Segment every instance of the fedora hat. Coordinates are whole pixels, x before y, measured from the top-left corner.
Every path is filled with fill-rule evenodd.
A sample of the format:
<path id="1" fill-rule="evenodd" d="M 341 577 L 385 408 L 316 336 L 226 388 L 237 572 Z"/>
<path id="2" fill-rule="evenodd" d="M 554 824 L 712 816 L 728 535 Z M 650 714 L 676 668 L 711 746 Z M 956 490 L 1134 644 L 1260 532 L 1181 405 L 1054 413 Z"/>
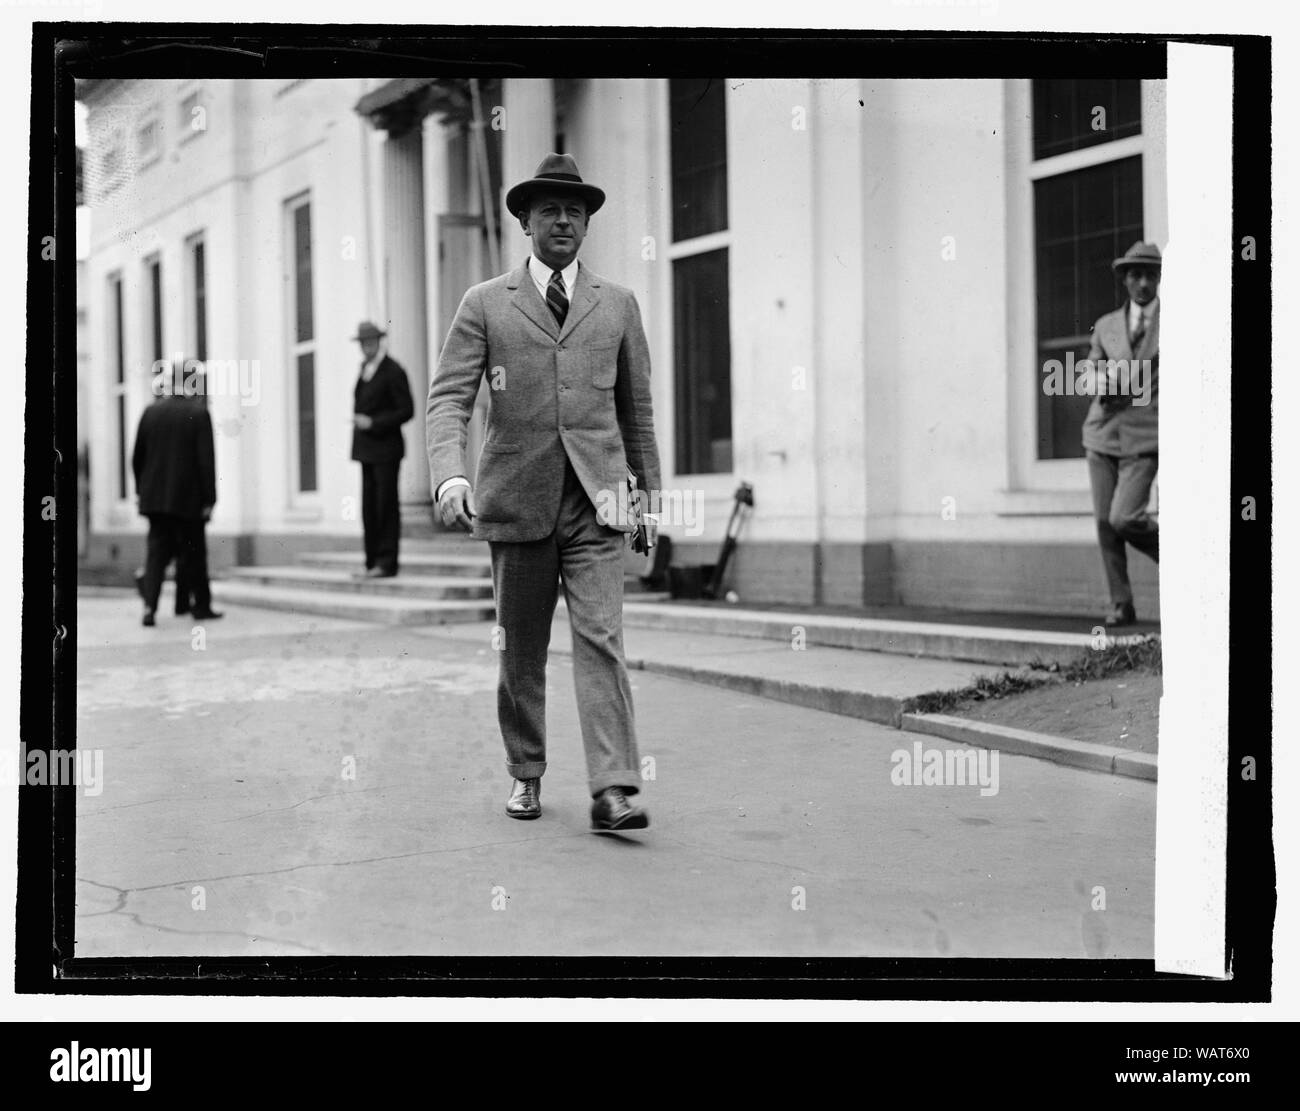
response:
<path id="1" fill-rule="evenodd" d="M 1161 269 L 1161 256 L 1158 246 L 1154 243 L 1142 242 L 1133 243 L 1123 256 L 1112 261 L 1112 268 L 1118 273 L 1131 266 L 1144 266 Z"/>
<path id="2" fill-rule="evenodd" d="M 363 321 L 358 327 L 357 334 L 350 338 L 358 341 L 366 339 L 375 339 L 383 337 L 387 334 L 370 321 Z"/>
<path id="3" fill-rule="evenodd" d="M 595 185 L 583 182 L 572 155 L 551 153 L 542 160 L 533 177 L 512 187 L 506 195 L 506 209 L 516 216 L 526 216 L 529 200 L 536 191 L 545 190 L 575 194 L 583 198 L 587 205 L 588 215 L 595 213 L 604 203 L 606 193 Z"/>

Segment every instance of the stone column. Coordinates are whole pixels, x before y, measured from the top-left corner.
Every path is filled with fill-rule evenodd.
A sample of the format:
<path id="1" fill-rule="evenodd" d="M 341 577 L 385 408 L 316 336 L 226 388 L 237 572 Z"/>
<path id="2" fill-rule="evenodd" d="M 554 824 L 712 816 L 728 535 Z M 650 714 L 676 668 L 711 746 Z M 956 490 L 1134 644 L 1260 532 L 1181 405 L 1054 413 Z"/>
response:
<path id="1" fill-rule="evenodd" d="M 415 406 L 415 417 L 403 427 L 406 450 L 399 477 L 399 494 L 404 518 L 424 524 L 428 519 L 430 492 L 422 403 L 427 394 L 429 379 L 425 255 L 425 223 L 422 132 L 418 126 L 397 138 L 390 134 L 384 145 L 383 174 L 384 245 L 384 302 L 387 320 L 379 323 L 388 331 L 388 352 L 406 370 Z"/>
<path id="2" fill-rule="evenodd" d="M 502 152 L 503 225 L 501 249 L 502 269 L 508 271 L 518 266 L 531 252 L 531 243 L 523 233 L 517 220 L 504 210 L 504 192 L 519 182 L 530 178 L 544 157 L 553 150 L 556 131 L 553 84 L 551 79 L 506 78 L 501 85 L 505 112 Z M 484 105 L 484 112 L 490 116 L 492 106 Z"/>

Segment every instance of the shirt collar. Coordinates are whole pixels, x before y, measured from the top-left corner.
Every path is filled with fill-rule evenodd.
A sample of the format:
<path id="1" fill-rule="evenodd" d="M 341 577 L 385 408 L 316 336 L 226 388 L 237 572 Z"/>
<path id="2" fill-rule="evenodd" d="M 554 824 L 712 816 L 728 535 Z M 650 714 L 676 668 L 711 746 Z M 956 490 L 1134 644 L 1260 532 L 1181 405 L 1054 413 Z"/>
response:
<path id="1" fill-rule="evenodd" d="M 529 269 L 534 281 L 543 288 L 549 284 L 553 270 L 535 255 L 530 254 L 528 261 Z M 571 294 L 575 286 L 578 269 L 578 261 L 576 257 L 570 264 L 561 271 L 566 289 L 566 294 Z"/>
<path id="2" fill-rule="evenodd" d="M 371 377 L 384 357 L 384 353 L 381 348 L 376 354 L 373 359 L 363 362 L 362 373 L 367 378 Z"/>
<path id="3" fill-rule="evenodd" d="M 1134 300 L 1129 302 L 1130 307 L 1129 316 L 1130 322 L 1135 322 L 1140 318 L 1149 322 L 1152 318 L 1156 311 L 1159 303 L 1159 299 L 1157 295 L 1147 306 L 1139 306 Z"/>

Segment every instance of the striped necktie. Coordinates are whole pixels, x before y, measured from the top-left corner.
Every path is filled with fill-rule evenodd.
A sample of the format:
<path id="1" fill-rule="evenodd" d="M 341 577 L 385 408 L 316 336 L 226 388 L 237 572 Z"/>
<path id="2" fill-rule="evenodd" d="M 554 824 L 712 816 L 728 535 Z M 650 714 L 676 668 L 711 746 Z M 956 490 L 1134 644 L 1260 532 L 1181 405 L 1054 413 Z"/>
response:
<path id="1" fill-rule="evenodd" d="M 1136 354 L 1145 336 L 1147 328 L 1147 321 L 1145 312 L 1139 311 L 1138 318 L 1135 326 L 1132 331 L 1130 338 L 1130 347 L 1133 353 Z"/>
<path id="2" fill-rule="evenodd" d="M 548 284 L 546 297 L 548 305 L 559 325 L 563 326 L 569 306 L 569 302 L 565 292 L 563 277 L 561 271 L 555 270 Z"/>

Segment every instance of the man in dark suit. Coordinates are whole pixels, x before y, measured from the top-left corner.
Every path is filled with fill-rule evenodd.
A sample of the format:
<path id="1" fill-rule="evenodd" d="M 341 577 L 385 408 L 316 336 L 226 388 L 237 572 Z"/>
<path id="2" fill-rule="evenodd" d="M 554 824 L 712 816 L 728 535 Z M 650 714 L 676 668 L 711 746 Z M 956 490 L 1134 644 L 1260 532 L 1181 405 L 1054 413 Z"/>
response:
<path id="1" fill-rule="evenodd" d="M 1127 570 L 1126 543 L 1159 562 L 1158 525 L 1146 510 L 1158 466 L 1159 286 L 1162 260 L 1156 243 L 1137 242 L 1111 264 L 1124 283 L 1128 296 L 1125 306 L 1101 317 L 1094 326 L 1089 357 L 1093 372 L 1090 392 L 1095 394 L 1081 432 L 1087 458 L 1100 548 L 1112 606 L 1104 621 L 1107 626 L 1125 626 L 1137 620 Z"/>
<path id="2" fill-rule="evenodd" d="M 659 491 L 659 462 L 652 417 L 648 345 L 632 291 L 592 273 L 576 259 L 591 216 L 605 201 L 603 190 L 582 181 L 572 156 L 551 154 L 532 178 L 510 189 L 505 202 L 533 243 L 532 256 L 512 272 L 471 288 L 464 296 L 448 335 L 427 400 L 428 452 L 439 517 L 489 542 L 498 622 L 504 641 L 499 644 L 498 717 L 513 785 L 505 812 L 516 819 L 540 816 L 540 780 L 546 769 L 546 660 L 559 579 L 563 584 L 573 637 L 573 666 L 595 830 L 644 829 L 649 817 L 628 799 L 641 785 L 630 688 L 622 644 L 623 550 L 632 529 L 629 470 L 644 492 Z M 490 386 L 486 429 L 472 495 L 465 458 L 466 428 L 484 375 Z M 647 521 L 651 544 L 656 522 Z"/>
<path id="3" fill-rule="evenodd" d="M 142 624 L 152 628 L 166 566 L 175 557 L 178 567 L 178 588 L 187 591 L 185 600 L 178 592 L 177 606 L 187 605 L 196 621 L 215 620 L 223 615 L 212 610 L 203 525 L 210 519 L 216 500 L 215 454 L 212 423 L 203 399 L 181 388 L 172 367 L 155 377 L 153 386 L 157 400 L 142 413 L 132 454 L 139 512 L 150 520 L 145 568 L 139 585 L 145 608 Z"/>
<path id="4" fill-rule="evenodd" d="M 370 321 L 364 321 L 353 338 L 360 343 L 364 361 L 354 391 L 352 459 L 362 464 L 362 516 L 365 556 L 364 578 L 391 577 L 397 575 L 401 518 L 398 496 L 398 473 L 405 446 L 400 426 L 413 417 L 414 407 L 407 377 L 401 366 L 381 350 L 381 340 L 386 334 Z"/>

